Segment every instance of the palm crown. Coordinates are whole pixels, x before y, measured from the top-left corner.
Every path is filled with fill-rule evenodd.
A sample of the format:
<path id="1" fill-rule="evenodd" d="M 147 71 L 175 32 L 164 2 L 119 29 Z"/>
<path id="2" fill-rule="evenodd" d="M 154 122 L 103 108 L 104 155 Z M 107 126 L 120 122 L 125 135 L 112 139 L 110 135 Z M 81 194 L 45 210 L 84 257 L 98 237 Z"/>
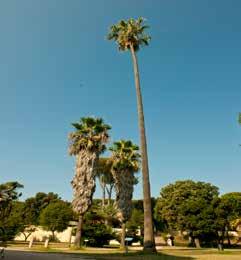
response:
<path id="1" fill-rule="evenodd" d="M 113 165 L 113 169 L 118 170 L 129 170 L 132 172 L 138 172 L 140 165 L 140 160 L 139 147 L 131 142 L 132 141 L 119 140 L 121 141 L 114 142 L 112 147 L 110 147 L 110 151 L 112 151 Z"/>
<path id="2" fill-rule="evenodd" d="M 102 179 L 105 183 L 109 184 L 113 182 L 113 179 L 111 171 L 112 166 L 113 162 L 111 158 L 101 157 L 103 158 L 99 158 L 97 163 L 96 166 L 96 176 L 97 176 Z"/>
<path id="3" fill-rule="evenodd" d="M 131 19 L 125 21 L 123 20 L 119 21 L 118 23 L 110 27 L 110 29 L 107 38 L 109 40 L 113 40 L 117 42 L 119 50 L 124 51 L 129 50 L 132 46 L 136 52 L 139 50 L 140 46 L 143 46 L 148 45 L 151 38 L 149 35 L 145 34 L 145 29 L 149 28 L 150 27 L 142 23 L 144 23 L 144 19 L 140 17 L 140 18 L 136 19 L 130 18 Z"/>
<path id="4" fill-rule="evenodd" d="M 82 118 L 81 117 L 80 122 L 71 124 L 75 127 L 76 131 L 71 133 L 70 132 L 69 139 L 70 142 L 69 147 L 69 151 L 70 155 L 74 155 L 78 154 L 81 150 L 85 150 L 92 151 L 99 153 L 103 152 L 106 149 L 105 144 L 108 140 L 109 137 L 108 130 L 112 128 L 109 125 L 105 124 L 101 118 L 87 117 L 86 118 Z"/>
<path id="5" fill-rule="evenodd" d="M 24 186 L 16 182 L 7 182 L 9 183 L 1 184 L 0 187 L 0 202 L 8 202 L 16 199 L 21 196 L 21 193 L 18 193 L 17 190 L 18 188 L 22 188 Z"/>

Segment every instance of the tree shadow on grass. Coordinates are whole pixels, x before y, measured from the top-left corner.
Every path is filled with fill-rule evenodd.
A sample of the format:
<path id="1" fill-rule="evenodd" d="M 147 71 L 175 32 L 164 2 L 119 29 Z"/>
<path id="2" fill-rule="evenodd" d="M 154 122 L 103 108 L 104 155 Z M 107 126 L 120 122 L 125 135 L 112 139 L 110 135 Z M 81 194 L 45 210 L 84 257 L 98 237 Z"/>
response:
<path id="1" fill-rule="evenodd" d="M 45 249 L 47 250 L 31 251 L 24 251 L 18 250 L 10 251 L 7 253 L 12 254 L 16 253 L 21 254 L 26 254 L 30 253 L 38 255 L 45 254 L 49 255 L 51 258 L 51 255 L 56 256 L 61 255 L 67 260 L 69 255 L 70 260 L 74 258 L 78 259 L 82 259 L 81 256 L 82 256 L 87 260 L 87 259 L 94 260 L 119 260 L 123 259 L 128 260 L 192 260 L 196 259 L 196 258 L 189 256 L 183 256 L 175 255 L 175 252 L 171 252 L 170 254 L 160 253 L 161 252 L 154 254 L 148 254 L 141 252 L 132 252 L 125 254 L 127 253 L 119 252 L 105 252 L 101 253 L 89 252 L 88 253 L 81 250 L 76 251 L 75 253 L 71 252 L 66 252 L 57 250 Z M 54 256 L 53 259 L 55 259 Z"/>
<path id="2" fill-rule="evenodd" d="M 169 254 L 160 253 L 152 254 L 147 254 L 138 252 L 132 253 L 132 252 L 127 254 L 123 253 L 108 253 L 100 254 L 84 253 L 80 253 L 80 255 L 82 255 L 88 258 L 99 260 L 107 260 L 109 259 L 114 260 L 119 260 L 123 259 L 128 260 L 190 260 L 195 259 L 195 258 L 188 256 L 180 256 Z"/>

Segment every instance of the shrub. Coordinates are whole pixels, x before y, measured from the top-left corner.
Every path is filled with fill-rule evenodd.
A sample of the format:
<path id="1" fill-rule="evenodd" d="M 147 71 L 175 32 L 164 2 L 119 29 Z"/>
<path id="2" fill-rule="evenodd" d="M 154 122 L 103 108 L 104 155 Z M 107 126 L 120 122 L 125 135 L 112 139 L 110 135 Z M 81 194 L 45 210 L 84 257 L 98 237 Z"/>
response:
<path id="1" fill-rule="evenodd" d="M 90 240 L 86 243 L 88 246 L 99 247 L 103 247 L 103 246 L 108 244 L 111 239 L 115 239 L 116 237 L 115 233 L 112 231 L 111 227 L 109 227 L 102 223 L 94 223 L 90 224 L 85 224 L 83 228 L 83 241 L 86 239 Z"/>

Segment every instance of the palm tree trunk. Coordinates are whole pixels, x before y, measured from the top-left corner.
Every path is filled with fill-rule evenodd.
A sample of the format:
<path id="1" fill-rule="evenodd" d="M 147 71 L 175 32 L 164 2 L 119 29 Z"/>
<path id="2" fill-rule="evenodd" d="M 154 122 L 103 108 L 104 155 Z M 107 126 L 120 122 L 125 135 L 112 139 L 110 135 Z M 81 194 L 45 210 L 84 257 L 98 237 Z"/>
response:
<path id="1" fill-rule="evenodd" d="M 106 186 L 107 185 L 103 184 L 102 189 L 102 207 L 103 209 L 105 205 L 106 195 Z"/>
<path id="2" fill-rule="evenodd" d="M 194 237 L 194 241 L 196 248 L 201 248 L 200 241 L 200 239 L 196 237 L 195 239 Z"/>
<path id="3" fill-rule="evenodd" d="M 55 233 L 53 232 L 56 232 L 52 230 L 52 239 L 54 243 L 55 241 Z"/>
<path id="4" fill-rule="evenodd" d="M 124 249 L 125 247 L 125 242 L 126 230 L 126 226 L 124 221 L 122 224 L 121 240 L 121 248 Z"/>
<path id="5" fill-rule="evenodd" d="M 137 99 L 138 115 L 139 122 L 140 140 L 141 145 L 142 167 L 143 189 L 143 197 L 144 219 L 144 246 L 143 251 L 154 252 L 156 251 L 155 246 L 153 227 L 152 211 L 151 204 L 151 195 L 150 188 L 149 173 L 148 162 L 147 147 L 145 129 L 144 115 L 142 99 L 140 84 L 138 64 L 136 54 L 133 46 L 131 44 L 130 48 L 132 56 L 134 71 L 135 82 Z"/>
<path id="6" fill-rule="evenodd" d="M 107 186 L 106 189 L 108 196 L 108 204 L 107 205 L 109 206 L 111 204 L 112 192 L 114 185 L 112 184 L 110 184 L 109 189 Z"/>
<path id="7" fill-rule="evenodd" d="M 79 219 L 77 226 L 76 234 L 74 243 L 75 245 L 75 247 L 80 248 L 81 246 L 82 231 L 83 221 L 83 215 L 81 215 L 80 214 Z"/>
<path id="8" fill-rule="evenodd" d="M 94 180 L 95 172 L 95 164 L 98 156 L 94 153 L 87 152 L 82 150 L 76 157 L 76 173 L 72 181 L 72 185 L 74 190 L 74 198 L 72 202 L 72 206 L 74 211 L 79 214 L 79 221 L 77 226 L 77 230 L 75 240 L 75 246 L 80 248 L 81 244 L 81 234 L 83 222 L 83 216 L 91 206 L 93 194 L 95 190 L 95 178 Z"/>

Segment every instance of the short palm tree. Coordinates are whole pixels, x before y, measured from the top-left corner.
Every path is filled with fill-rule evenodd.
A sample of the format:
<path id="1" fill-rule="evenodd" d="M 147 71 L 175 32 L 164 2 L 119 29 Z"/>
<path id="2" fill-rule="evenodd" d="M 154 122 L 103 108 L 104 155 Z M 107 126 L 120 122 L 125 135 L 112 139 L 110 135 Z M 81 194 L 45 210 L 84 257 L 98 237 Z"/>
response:
<path id="1" fill-rule="evenodd" d="M 106 147 L 105 145 L 108 141 L 109 136 L 108 131 L 111 127 L 103 122 L 101 118 L 88 117 L 84 118 L 80 118 L 80 122 L 72 124 L 75 128 L 74 132 L 70 133 L 69 138 L 69 154 L 76 156 L 76 172 L 74 177 L 72 181 L 72 185 L 74 192 L 74 198 L 72 202 L 73 210 L 79 214 L 79 219 L 75 241 L 75 246 L 79 248 L 81 241 L 81 235 L 83 220 L 84 215 L 91 205 L 92 201 L 93 194 L 95 190 L 95 181 L 96 163 L 98 160 L 99 155 L 105 151 Z"/>
<path id="2" fill-rule="evenodd" d="M 96 176 L 99 180 L 100 185 L 102 190 L 102 209 L 105 205 L 106 197 L 106 191 L 108 195 L 108 200 L 107 202 L 109 206 L 111 202 L 112 191 L 114 186 L 114 180 L 111 172 L 112 166 L 112 162 L 111 158 L 105 157 L 100 157 L 97 163 L 96 172 Z"/>
<path id="3" fill-rule="evenodd" d="M 135 82 L 137 99 L 137 103 L 139 123 L 140 137 L 141 146 L 142 166 L 143 188 L 143 195 L 144 217 L 144 251 L 155 252 L 155 245 L 153 229 L 152 213 L 151 204 L 151 197 L 149 175 L 147 147 L 145 129 L 144 115 L 142 97 L 140 85 L 140 81 L 138 65 L 137 57 L 136 53 L 140 48 L 140 47 L 148 45 L 150 40 L 150 36 L 146 35 L 145 30 L 149 27 L 144 24 L 144 18 L 139 18 L 136 20 L 132 18 L 128 20 L 122 20 L 116 24 L 111 27 L 108 36 L 108 40 L 114 40 L 117 44 L 120 51 L 130 51 L 132 56 L 134 71 Z"/>
<path id="4" fill-rule="evenodd" d="M 119 217 L 122 223 L 122 233 L 121 246 L 124 247 L 125 245 L 125 225 L 126 221 L 130 218 L 132 209 L 132 199 L 134 186 L 136 183 L 136 179 L 134 173 L 138 172 L 140 160 L 139 147 L 135 145 L 130 141 L 121 140 L 114 143 L 110 150 L 113 152 L 111 157 L 113 162 L 112 169 L 112 173 L 115 181 L 116 199 L 116 205 L 119 212 Z"/>

